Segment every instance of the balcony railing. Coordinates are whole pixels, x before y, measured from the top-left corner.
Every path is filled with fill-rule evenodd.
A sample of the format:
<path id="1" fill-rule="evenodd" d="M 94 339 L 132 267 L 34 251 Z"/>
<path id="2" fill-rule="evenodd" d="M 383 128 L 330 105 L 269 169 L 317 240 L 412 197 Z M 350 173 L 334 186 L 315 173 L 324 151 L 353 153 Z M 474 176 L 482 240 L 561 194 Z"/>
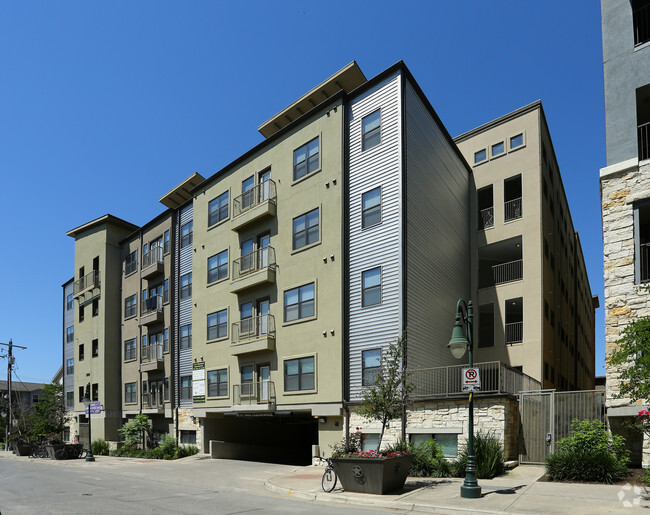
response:
<path id="1" fill-rule="evenodd" d="M 274 382 L 270 381 L 261 381 L 257 382 L 252 382 L 233 385 L 233 405 L 264 405 L 275 404 L 276 400 L 276 395 Z"/>
<path id="2" fill-rule="evenodd" d="M 241 320 L 241 321 L 233 323 L 233 343 L 264 337 L 270 337 L 275 338 L 275 323 L 273 315 L 266 314 Z"/>
<path id="3" fill-rule="evenodd" d="M 143 269 L 154 264 L 163 263 L 163 247 L 156 247 L 147 252 L 143 257 L 143 261 L 142 265 Z"/>
<path id="4" fill-rule="evenodd" d="M 274 181 L 269 179 L 257 185 L 234 199 L 233 204 L 233 217 L 236 217 L 255 206 L 263 202 L 268 200 L 274 203 L 276 202 L 276 185 Z"/>
<path id="5" fill-rule="evenodd" d="M 237 259 L 233 263 L 233 279 L 236 280 L 244 276 L 265 268 L 270 268 L 274 269 L 276 264 L 275 250 L 273 247 L 267 246 L 245 255 Z"/>
<path id="6" fill-rule="evenodd" d="M 416 386 L 412 396 L 418 398 L 455 395 L 462 393 L 462 369 L 468 365 L 455 365 L 443 367 L 415 369 L 410 370 L 410 381 Z M 503 393 L 516 394 L 522 391 L 541 389 L 541 383 L 533 378 L 499 361 L 474 364 L 480 370 L 481 392 L 490 393 Z"/>
<path id="7" fill-rule="evenodd" d="M 143 316 L 163 310 L 163 296 L 157 295 L 143 300 L 142 303 L 141 313 Z"/>
<path id="8" fill-rule="evenodd" d="M 141 361 L 144 362 L 159 360 L 163 359 L 163 344 L 153 344 L 142 348 L 142 352 Z"/>
<path id="9" fill-rule="evenodd" d="M 639 160 L 645 160 L 650 159 L 650 121 L 648 123 L 638 126 L 638 140 Z"/>
<path id="10" fill-rule="evenodd" d="M 510 323 L 505 324 L 505 343 L 508 344 L 520 343 L 523 342 L 523 322 L 522 321 L 518 322 Z"/>
<path id="11" fill-rule="evenodd" d="M 494 226 L 494 211 L 493 207 L 489 207 L 480 211 L 480 225 L 481 223 L 480 229 L 484 229 L 489 228 Z"/>
<path id="12" fill-rule="evenodd" d="M 522 197 L 505 202 L 504 205 L 504 221 L 508 222 L 522 217 Z"/>
<path id="13" fill-rule="evenodd" d="M 142 408 L 163 408 L 164 402 L 161 393 L 163 392 L 152 392 L 148 393 L 142 394 Z"/>
<path id="14" fill-rule="evenodd" d="M 521 280 L 523 276 L 523 259 L 513 261 L 492 266 L 493 277 L 495 285 L 501 284 L 518 280 Z"/>
<path id="15" fill-rule="evenodd" d="M 78 294 L 88 289 L 99 287 L 100 283 L 100 276 L 99 271 L 95 270 L 87 274 L 83 277 L 74 282 L 73 288 L 74 294 Z"/>
<path id="16" fill-rule="evenodd" d="M 634 10 L 633 13 L 634 41 L 635 46 L 642 44 L 650 39 L 650 4 L 647 4 Z"/>

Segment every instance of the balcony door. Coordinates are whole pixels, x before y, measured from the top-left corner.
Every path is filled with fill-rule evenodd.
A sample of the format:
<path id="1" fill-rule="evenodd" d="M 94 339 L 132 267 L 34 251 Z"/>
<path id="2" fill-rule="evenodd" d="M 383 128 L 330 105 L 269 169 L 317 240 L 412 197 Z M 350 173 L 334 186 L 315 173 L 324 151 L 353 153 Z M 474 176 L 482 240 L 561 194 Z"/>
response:
<path id="1" fill-rule="evenodd" d="M 254 204 L 254 191 L 255 183 L 254 176 L 250 176 L 242 182 L 242 210 L 248 209 L 250 207 Z"/>
<path id="2" fill-rule="evenodd" d="M 270 187 L 271 169 L 259 173 L 258 179 L 260 187 L 260 202 L 267 200 L 270 196 Z"/>
<path id="3" fill-rule="evenodd" d="M 259 317 L 259 335 L 265 335 L 269 333 L 269 314 L 270 302 L 268 298 L 267 299 L 257 300 L 257 313 Z"/>
<path id="4" fill-rule="evenodd" d="M 253 334 L 253 302 L 247 302 L 240 305 L 240 338 L 250 338 Z"/>
<path id="5" fill-rule="evenodd" d="M 270 369 L 270 365 L 266 364 L 264 365 L 259 365 L 258 368 L 259 390 L 259 402 L 269 402 L 269 395 Z"/>
<path id="6" fill-rule="evenodd" d="M 270 244 L 270 233 L 265 233 L 265 234 L 258 236 L 257 245 L 259 252 L 259 269 L 265 268 L 269 266 L 269 250 L 268 248 Z"/>

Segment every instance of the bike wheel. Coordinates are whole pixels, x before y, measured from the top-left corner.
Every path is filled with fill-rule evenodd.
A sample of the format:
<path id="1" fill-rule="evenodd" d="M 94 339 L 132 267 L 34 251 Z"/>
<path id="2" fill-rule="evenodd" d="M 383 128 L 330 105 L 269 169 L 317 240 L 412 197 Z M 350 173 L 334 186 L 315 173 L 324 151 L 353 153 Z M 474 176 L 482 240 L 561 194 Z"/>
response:
<path id="1" fill-rule="evenodd" d="M 337 481 L 337 477 L 336 473 L 332 468 L 328 467 L 325 471 L 322 478 L 322 490 L 328 493 L 332 491 L 336 486 Z"/>
<path id="2" fill-rule="evenodd" d="M 59 460 L 63 460 L 67 459 L 67 452 L 64 450 L 66 449 L 60 449 L 55 451 L 55 459 Z"/>
<path id="3" fill-rule="evenodd" d="M 87 455 L 87 451 L 86 449 L 82 449 L 79 453 L 78 458 L 80 458 L 84 459 Z"/>

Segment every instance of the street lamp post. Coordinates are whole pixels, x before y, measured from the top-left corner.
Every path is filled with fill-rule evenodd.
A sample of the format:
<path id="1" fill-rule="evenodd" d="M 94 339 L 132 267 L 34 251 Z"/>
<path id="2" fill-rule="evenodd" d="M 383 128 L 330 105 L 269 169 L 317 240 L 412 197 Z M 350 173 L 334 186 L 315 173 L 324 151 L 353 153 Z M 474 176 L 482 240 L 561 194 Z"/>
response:
<path id="1" fill-rule="evenodd" d="M 95 459 L 92 453 L 91 423 L 91 410 L 90 403 L 91 405 L 90 392 L 90 382 L 86 386 L 84 394 L 82 401 L 88 411 L 88 449 L 87 454 L 85 460 L 87 462 L 94 462 Z"/>
<path id="2" fill-rule="evenodd" d="M 473 309 L 471 300 L 466 304 L 461 298 L 457 304 L 456 317 L 451 339 L 448 346 L 453 356 L 457 359 L 462 358 L 467 349 L 469 352 L 469 367 L 473 368 Z M 474 449 L 473 397 L 473 392 L 469 392 L 469 401 L 468 454 L 465 479 L 463 484 L 460 489 L 460 494 L 462 498 L 481 498 L 481 488 L 477 483 Z"/>

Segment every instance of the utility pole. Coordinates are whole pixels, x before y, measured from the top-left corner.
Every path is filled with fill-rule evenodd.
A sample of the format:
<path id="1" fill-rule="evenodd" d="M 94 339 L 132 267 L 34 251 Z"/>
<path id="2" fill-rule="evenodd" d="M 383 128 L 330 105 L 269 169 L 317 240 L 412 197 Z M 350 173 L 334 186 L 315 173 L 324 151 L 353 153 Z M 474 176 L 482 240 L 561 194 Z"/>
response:
<path id="1" fill-rule="evenodd" d="M 13 354 L 13 346 L 22 349 L 28 348 L 14 344 L 10 338 L 9 343 L 4 343 L 0 342 L 0 345 L 8 347 L 8 354 L 7 377 L 8 399 L 8 410 L 6 430 L 5 441 L 5 451 L 9 451 L 9 433 L 11 432 L 12 422 L 12 371 L 13 365 L 15 361 Z"/>

